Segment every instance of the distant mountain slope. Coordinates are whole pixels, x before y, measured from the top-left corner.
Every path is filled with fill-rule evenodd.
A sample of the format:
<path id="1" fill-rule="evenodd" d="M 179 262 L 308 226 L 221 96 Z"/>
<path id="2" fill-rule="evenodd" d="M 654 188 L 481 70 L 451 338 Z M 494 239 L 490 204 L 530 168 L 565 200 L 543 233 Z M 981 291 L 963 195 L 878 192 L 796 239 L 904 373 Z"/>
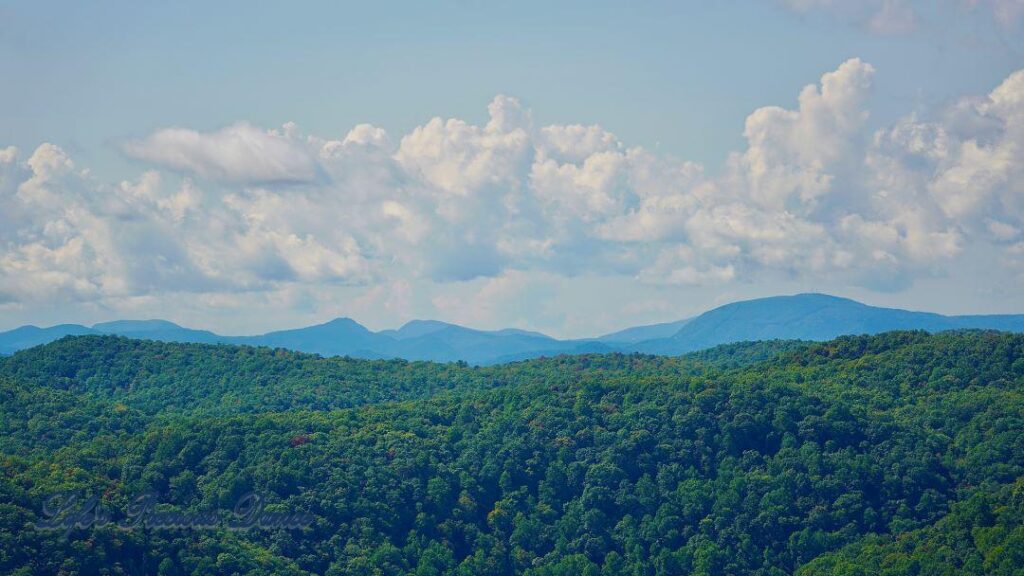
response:
<path id="1" fill-rule="evenodd" d="M 400 340 L 394 354 L 399 357 L 416 360 L 450 361 L 461 360 L 477 364 L 489 364 L 506 355 L 528 354 L 532 358 L 547 352 L 559 351 L 566 347 L 566 343 L 546 336 L 517 331 L 480 331 L 449 324 L 447 327 L 416 337 Z"/>
<path id="2" fill-rule="evenodd" d="M 571 351 L 577 347 L 577 342 L 556 340 L 540 333 L 514 329 L 483 331 L 437 321 L 411 321 L 398 330 L 371 331 L 350 318 L 339 318 L 323 324 L 253 336 L 222 336 L 209 331 L 188 329 L 164 320 L 118 321 L 97 324 L 91 328 L 72 324 L 43 328 L 28 326 L 0 334 L 0 353 L 5 354 L 53 341 L 68 335 L 109 334 L 139 339 L 189 343 L 221 343 L 282 348 L 327 356 L 348 356 L 367 359 L 394 358 L 447 362 L 461 360 L 478 364 L 494 363 L 505 357 L 528 358 Z"/>
<path id="3" fill-rule="evenodd" d="M 635 343 L 644 341 L 670 337 L 677 333 L 680 329 L 692 320 L 692 318 L 687 318 L 682 320 L 627 328 L 619 331 L 600 336 L 596 340 L 607 343 Z"/>
<path id="4" fill-rule="evenodd" d="M 375 332 L 348 318 L 340 318 L 318 325 L 251 336 L 222 336 L 209 331 L 189 329 L 164 320 L 120 321 L 101 323 L 90 327 L 68 324 L 46 328 L 27 326 L 0 334 L 0 354 L 10 354 L 18 350 L 49 342 L 67 335 L 112 334 L 139 339 L 194 343 L 223 343 L 281 348 L 329 356 L 347 356 L 370 359 L 393 358 L 446 362 L 461 361 L 483 365 L 548 356 L 597 352 L 637 352 L 661 355 L 678 355 L 728 343 L 768 340 L 799 340 L 822 341 L 849 334 L 873 334 L 893 330 L 919 329 L 934 332 L 955 329 L 980 328 L 1024 333 L 1024 315 L 952 316 L 868 306 L 853 300 L 820 294 L 798 294 L 738 302 L 719 307 L 694 318 L 627 329 L 591 339 L 559 340 L 540 333 L 516 329 L 478 330 L 435 320 L 413 320 L 396 329 Z"/>
<path id="5" fill-rule="evenodd" d="M 30 325 L 20 327 L 0 334 L 0 354 L 12 354 L 19 350 L 51 342 L 69 335 L 78 335 L 97 334 L 98 332 L 84 326 L 73 324 L 63 324 L 45 328 Z"/>
<path id="6" fill-rule="evenodd" d="M 230 341 L 229 337 L 221 336 L 209 331 L 186 328 L 165 320 L 155 320 L 122 320 L 95 324 L 91 329 L 98 333 L 124 336 L 132 338 L 172 342 L 195 343 L 226 343 Z"/>
<path id="7" fill-rule="evenodd" d="M 849 334 L 873 334 L 894 330 L 918 329 L 933 332 L 955 329 L 978 328 L 1019 332 L 1024 330 L 1024 315 L 951 316 L 869 306 L 849 299 L 820 294 L 799 294 L 792 296 L 780 296 L 732 303 L 704 313 L 687 323 L 671 337 L 638 343 L 633 349 L 645 353 L 675 355 L 733 342 L 782 339 L 822 341 Z"/>
<path id="8" fill-rule="evenodd" d="M 395 342 L 387 345 L 388 355 L 412 360 L 447 361 L 464 361 L 477 364 L 488 364 L 496 362 L 504 356 L 525 354 L 532 358 L 547 352 L 565 349 L 566 342 L 554 339 L 541 333 L 515 329 L 505 329 L 494 331 L 477 330 L 435 320 L 413 320 L 396 330 L 384 330 L 376 334 L 393 338 Z"/>
<path id="9" fill-rule="evenodd" d="M 432 320 L 413 320 L 408 322 L 396 330 L 384 330 L 379 333 L 388 335 L 400 340 L 419 337 L 434 333 L 456 325 L 440 321 Z"/>
<path id="10" fill-rule="evenodd" d="M 231 337 L 231 343 L 284 348 L 329 356 L 349 356 L 365 358 L 378 358 L 391 357 L 395 340 L 391 337 L 373 332 L 350 318 L 339 318 L 326 323 L 303 328 L 272 332 L 263 335 L 247 337 Z"/>

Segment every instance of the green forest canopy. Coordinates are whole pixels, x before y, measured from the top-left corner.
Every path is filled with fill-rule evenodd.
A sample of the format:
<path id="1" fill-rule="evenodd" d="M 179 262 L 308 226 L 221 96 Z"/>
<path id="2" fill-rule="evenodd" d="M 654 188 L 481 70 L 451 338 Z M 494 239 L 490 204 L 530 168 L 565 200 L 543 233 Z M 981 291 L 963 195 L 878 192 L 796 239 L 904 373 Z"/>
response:
<path id="1" fill-rule="evenodd" d="M 841 575 L 1024 574 L 1024 337 L 994 332 L 894 332 L 870 337 L 846 337 L 820 344 L 773 342 L 730 345 L 679 358 L 611 354 L 558 357 L 482 368 L 456 364 L 328 358 L 264 348 L 162 343 L 93 336 L 71 337 L 0 360 L 0 574 L 413 574 L 645 575 L 664 574 Z M 188 511 L 230 509 L 245 492 L 259 491 L 281 510 L 310 511 L 316 522 L 307 530 L 205 531 L 122 531 L 111 527 L 76 530 L 67 538 L 30 529 L 48 493 L 71 489 L 98 495 L 118 510 L 135 494 L 155 489 L 170 508 Z"/>

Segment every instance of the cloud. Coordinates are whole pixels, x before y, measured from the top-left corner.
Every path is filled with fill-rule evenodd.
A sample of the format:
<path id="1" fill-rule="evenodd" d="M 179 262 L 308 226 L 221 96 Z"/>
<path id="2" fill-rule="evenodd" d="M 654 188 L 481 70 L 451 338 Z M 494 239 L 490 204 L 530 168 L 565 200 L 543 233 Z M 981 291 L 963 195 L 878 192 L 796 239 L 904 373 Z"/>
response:
<path id="1" fill-rule="evenodd" d="M 852 59 L 822 77 L 821 86 L 808 85 L 800 92 L 798 110 L 770 107 L 758 109 L 747 118 L 744 134 L 749 146 L 744 153 L 733 157 L 734 170 L 755 202 L 768 208 L 807 211 L 814 208 L 818 200 L 831 192 L 835 178 L 850 158 L 867 115 L 863 107 L 874 73 L 874 67 L 857 59 Z"/>
<path id="2" fill-rule="evenodd" d="M 476 282 L 469 294 L 456 293 L 436 295 L 431 303 L 445 317 L 450 318 L 455 322 L 476 325 L 499 326 L 502 321 L 511 321 L 513 325 L 526 325 L 539 303 L 555 300 L 554 286 L 558 281 L 547 274 L 529 275 L 523 272 L 511 270 L 499 275 Z"/>
<path id="3" fill-rule="evenodd" d="M 128 156 L 158 166 L 212 180 L 236 183 L 287 183 L 310 182 L 316 177 L 316 164 L 305 148 L 288 135 L 288 125 L 284 132 L 261 130 L 245 123 L 239 123 L 214 132 L 204 133 L 182 128 L 168 128 L 160 130 L 143 139 L 126 142 L 122 148 Z"/>
<path id="4" fill-rule="evenodd" d="M 158 172 L 148 171 L 135 180 L 113 186 L 96 184 L 85 171 L 78 171 L 63 150 L 51 144 L 43 144 L 20 167 L 21 181 L 1 196 L 3 230 L 0 234 L 0 293 L 19 302 L 88 301 L 175 292 L 196 293 L 274 289 L 284 282 L 365 282 L 365 264 L 353 239 L 342 232 L 325 233 L 323 240 L 300 222 L 279 223 L 275 220 L 290 200 L 261 189 L 209 195 L 188 179 L 170 185 Z M 317 211 L 308 199 L 296 195 L 287 209 Z"/>
<path id="5" fill-rule="evenodd" d="M 1024 70 L 1012 74 L 987 96 L 966 98 L 954 106 L 955 113 L 934 121 L 923 121 L 913 117 L 905 119 L 891 129 L 879 131 L 875 136 L 875 145 L 868 160 L 876 169 L 878 184 L 893 201 L 901 197 L 908 201 L 913 200 L 933 209 L 932 219 L 944 219 L 963 233 L 983 236 L 990 220 L 1000 221 L 1009 226 L 1018 226 L 1024 210 L 1024 186 L 1021 181 L 1024 158 Z"/>
<path id="6" fill-rule="evenodd" d="M 815 12 L 823 12 L 842 22 L 849 22 L 875 34 L 884 35 L 899 35 L 914 32 L 918 28 L 920 17 L 910 0 L 779 0 L 783 6 L 795 12 L 803 14 Z"/>
<path id="7" fill-rule="evenodd" d="M 873 34 L 884 36 L 896 36 L 910 34 L 922 29 L 923 20 L 921 13 L 929 14 L 938 9 L 947 8 L 938 3 L 909 0 L 777 0 L 781 6 L 798 14 L 824 14 L 837 21 L 853 25 Z M 1005 30 L 1016 32 L 1024 15 L 1024 0 L 960 0 L 948 4 L 952 9 L 959 7 L 969 13 L 981 13 Z M 952 14 L 951 18 L 960 18 L 963 14 Z"/>
<path id="8" fill-rule="evenodd" d="M 1022 17 L 1024 17 L 1024 0 L 963 0 L 963 3 L 972 10 L 983 9 L 991 11 L 992 15 L 996 22 L 1005 28 L 1010 29 L 1016 29 L 1019 25 Z"/>
<path id="9" fill-rule="evenodd" d="M 436 311 L 498 318 L 494 302 L 540 283 L 549 291 L 558 279 L 592 275 L 632 279 L 651 286 L 718 286 L 780 279 L 838 283 L 875 290 L 899 290 L 920 279 L 957 273 L 965 254 L 995 253 L 1007 269 L 1024 270 L 1024 71 L 1013 73 L 986 95 L 968 95 L 944 109 L 910 115 L 880 130 L 868 128 L 868 104 L 876 69 L 855 57 L 796 92 L 793 105 L 752 110 L 744 125 L 745 146 L 728 156 L 720 173 L 710 174 L 702 165 L 624 143 L 599 125 L 535 125 L 530 110 L 513 97 L 497 96 L 488 107 L 488 120 L 480 126 L 455 118 L 434 118 L 398 137 L 365 123 L 336 138 L 304 134 L 296 125 L 272 132 L 241 123 L 215 132 L 166 129 L 126 146 L 126 153 L 148 165 L 145 173 L 115 185 L 97 183 L 57 146 L 45 143 L 24 159 L 14 147 L 0 150 L 0 299 L 21 302 L 126 300 L 186 292 L 214 300 L 226 294 L 290 294 L 291 301 L 304 301 L 295 288 L 364 287 L 363 300 L 406 310 L 421 286 L 479 285 L 481 293 L 426 298 Z"/>

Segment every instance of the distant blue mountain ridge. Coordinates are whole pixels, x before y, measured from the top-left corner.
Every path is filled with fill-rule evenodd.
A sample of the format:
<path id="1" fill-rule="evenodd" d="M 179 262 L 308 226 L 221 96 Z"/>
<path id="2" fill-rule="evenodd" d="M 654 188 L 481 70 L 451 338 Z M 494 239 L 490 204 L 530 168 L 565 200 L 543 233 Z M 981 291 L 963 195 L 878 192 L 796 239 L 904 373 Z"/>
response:
<path id="1" fill-rule="evenodd" d="M 434 320 L 414 320 L 399 328 L 374 332 L 349 318 L 340 318 L 318 325 L 251 336 L 224 336 L 209 331 L 191 329 L 163 320 L 121 320 L 88 326 L 65 324 L 44 328 L 25 326 L 0 334 L 0 354 L 8 354 L 72 335 L 116 335 L 132 338 L 166 341 L 277 347 L 327 356 L 341 355 L 362 358 L 398 358 L 444 362 L 463 361 L 475 364 L 490 364 L 543 356 L 597 352 L 637 352 L 661 355 L 678 355 L 723 344 L 744 341 L 786 339 L 822 341 L 849 334 L 872 334 L 893 330 L 921 329 L 931 332 L 960 329 L 988 329 L 1024 333 L 1024 315 L 978 315 L 952 316 L 871 306 L 849 299 L 815 293 L 763 298 L 728 304 L 688 319 L 645 326 L 638 326 L 589 339 L 559 340 L 537 332 L 514 329 L 483 331 Z"/>

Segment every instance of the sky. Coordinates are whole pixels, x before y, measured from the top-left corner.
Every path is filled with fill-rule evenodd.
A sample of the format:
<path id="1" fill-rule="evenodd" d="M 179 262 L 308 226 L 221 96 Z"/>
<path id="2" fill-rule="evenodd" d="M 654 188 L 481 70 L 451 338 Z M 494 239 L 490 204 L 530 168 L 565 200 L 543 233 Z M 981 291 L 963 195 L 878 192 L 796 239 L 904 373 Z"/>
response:
<path id="1" fill-rule="evenodd" d="M 811 291 L 851 297 L 871 304 L 950 313 L 1024 313 L 1024 0 L 740 0 L 727 2 L 522 2 L 511 5 L 470 2 L 142 3 L 2 2 L 0 11 L 0 330 L 26 324 L 91 323 L 119 318 L 162 318 L 227 334 L 257 333 L 349 316 L 376 330 L 427 317 L 482 328 L 520 327 L 563 337 L 589 336 L 639 324 L 681 319 L 733 300 Z"/>

